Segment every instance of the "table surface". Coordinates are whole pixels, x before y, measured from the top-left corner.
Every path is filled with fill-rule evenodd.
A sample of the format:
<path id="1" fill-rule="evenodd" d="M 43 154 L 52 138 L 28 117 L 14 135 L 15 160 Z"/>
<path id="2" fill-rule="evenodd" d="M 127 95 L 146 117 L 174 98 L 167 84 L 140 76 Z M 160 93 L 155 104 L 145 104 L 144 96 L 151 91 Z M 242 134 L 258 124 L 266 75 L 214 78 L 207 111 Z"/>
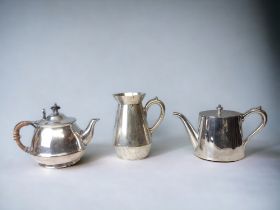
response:
<path id="1" fill-rule="evenodd" d="M 65 169 L 48 169 L 38 166 L 31 157 L 19 150 L 14 143 L 8 144 L 6 152 L 1 156 L 0 164 L 2 169 L 0 177 L 1 189 L 0 209 L 41 209 L 99 209 L 187 209 L 258 209 L 280 209 L 280 142 L 276 140 L 270 140 L 254 139 L 247 145 L 246 158 L 240 161 L 229 163 L 219 163 L 204 161 L 194 156 L 191 144 L 183 137 L 161 139 L 155 136 L 151 154 L 147 159 L 136 161 L 127 161 L 116 158 L 112 145 L 96 142 L 90 144 L 85 155 L 79 164 Z"/>

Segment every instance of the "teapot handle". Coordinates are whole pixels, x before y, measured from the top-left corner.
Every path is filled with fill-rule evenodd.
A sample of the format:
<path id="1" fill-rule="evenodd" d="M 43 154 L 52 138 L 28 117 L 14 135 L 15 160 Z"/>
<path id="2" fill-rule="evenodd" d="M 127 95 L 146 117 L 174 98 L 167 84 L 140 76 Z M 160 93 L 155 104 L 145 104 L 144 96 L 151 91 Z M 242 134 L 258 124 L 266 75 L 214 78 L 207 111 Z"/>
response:
<path id="1" fill-rule="evenodd" d="M 153 133 L 153 132 L 161 123 L 165 115 L 165 106 L 163 102 L 156 97 L 153 99 L 149 100 L 146 104 L 144 108 L 145 112 L 147 113 L 149 108 L 153 105 L 155 104 L 159 106 L 160 108 L 160 113 L 159 117 L 155 123 L 154 123 L 152 127 L 149 128 L 150 132 Z"/>
<path id="2" fill-rule="evenodd" d="M 31 125 L 34 127 L 35 127 L 34 123 L 31 121 L 22 121 L 18 123 L 15 127 L 13 133 L 13 137 L 19 147 L 24 151 L 28 153 L 30 153 L 31 150 L 30 147 L 26 147 L 25 144 L 24 146 L 20 140 L 20 130 L 21 128 L 26 126 Z"/>
<path id="3" fill-rule="evenodd" d="M 260 105 L 259 107 L 253 108 L 252 108 L 243 114 L 242 115 L 242 120 L 244 120 L 246 116 L 250 115 L 251 114 L 259 114 L 261 117 L 261 122 L 257 128 L 243 140 L 243 144 L 245 145 L 251 137 L 263 129 L 263 126 L 264 128 L 267 122 L 267 113 L 263 110 L 262 109 Z"/>

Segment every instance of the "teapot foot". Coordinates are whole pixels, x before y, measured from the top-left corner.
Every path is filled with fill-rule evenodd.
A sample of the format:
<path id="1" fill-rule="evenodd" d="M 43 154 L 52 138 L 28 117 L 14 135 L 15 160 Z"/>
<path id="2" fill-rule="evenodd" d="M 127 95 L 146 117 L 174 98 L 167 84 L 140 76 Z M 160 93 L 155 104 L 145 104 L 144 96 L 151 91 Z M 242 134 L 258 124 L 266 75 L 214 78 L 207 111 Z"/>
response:
<path id="1" fill-rule="evenodd" d="M 115 146 L 115 149 L 118 157 L 122 159 L 129 160 L 138 160 L 146 158 L 149 155 L 151 147 L 151 144 L 148 145 L 135 147 L 123 146 Z"/>
<path id="2" fill-rule="evenodd" d="M 80 159 L 70 162 L 62 164 L 52 165 L 48 165 L 40 163 L 38 164 L 41 166 L 47 168 L 53 168 L 58 169 L 67 167 L 71 166 L 75 164 L 79 161 L 81 160 Z"/>
<path id="3" fill-rule="evenodd" d="M 85 150 L 83 150 L 72 154 L 56 156 L 45 157 L 39 156 L 33 156 L 33 158 L 37 161 L 40 166 L 48 168 L 63 168 L 71 166 L 77 163 L 81 158 L 85 152 Z"/>

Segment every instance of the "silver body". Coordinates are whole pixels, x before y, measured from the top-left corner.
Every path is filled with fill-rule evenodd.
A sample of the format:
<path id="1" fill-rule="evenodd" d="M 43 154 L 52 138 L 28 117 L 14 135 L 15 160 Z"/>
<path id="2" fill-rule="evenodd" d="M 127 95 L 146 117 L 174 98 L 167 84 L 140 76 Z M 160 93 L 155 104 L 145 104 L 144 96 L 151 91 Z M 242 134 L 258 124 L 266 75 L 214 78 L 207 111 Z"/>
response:
<path id="1" fill-rule="evenodd" d="M 119 157 L 123 159 L 133 160 L 142 159 L 148 156 L 151 148 L 151 137 L 152 133 L 160 124 L 164 117 L 165 111 L 165 107 L 162 101 L 158 100 L 158 98 L 155 98 L 147 102 L 147 103 L 143 108 L 142 101 L 145 95 L 146 94 L 140 93 L 119 93 L 112 96 L 118 101 L 118 106 L 115 124 L 114 139 L 114 144 L 116 152 Z M 151 127 L 148 126 L 147 119 L 147 112 L 149 107 L 154 104 L 159 105 L 161 110 L 160 115 L 156 123 Z"/>
<path id="2" fill-rule="evenodd" d="M 216 110 L 205 111 L 199 113 L 199 128 L 197 133 L 191 124 L 184 115 L 174 111 L 174 115 L 178 116 L 182 121 L 186 129 L 189 134 L 194 150 L 195 155 L 203 159 L 212 161 L 225 162 L 236 161 L 241 159 L 245 157 L 245 148 L 248 141 L 251 137 L 262 129 L 266 125 L 267 121 L 267 115 L 265 111 L 261 109 L 261 107 L 251 109 L 245 113 L 234 112 L 234 111 L 223 110 L 221 106 L 219 105 Z M 262 121 L 258 127 L 247 137 L 243 139 L 242 128 L 242 124 L 246 116 L 252 113 L 258 113 L 261 117 Z"/>
<path id="3" fill-rule="evenodd" d="M 43 120 L 35 121 L 23 121 L 19 123 L 15 126 L 14 133 L 14 138 L 19 147 L 26 152 L 32 155 L 37 162 L 42 166 L 52 168 L 61 168 L 73 165 L 74 164 L 79 161 L 85 152 L 86 147 L 92 139 L 94 130 L 94 126 L 98 119 L 92 119 L 89 124 L 85 131 L 81 130 L 75 123 L 75 118 L 70 118 L 58 113 L 57 109 L 52 115 L 46 117 L 44 112 Z M 30 148 L 25 146 L 21 142 L 19 133 L 21 128 L 28 125 L 32 125 L 35 129 Z"/>

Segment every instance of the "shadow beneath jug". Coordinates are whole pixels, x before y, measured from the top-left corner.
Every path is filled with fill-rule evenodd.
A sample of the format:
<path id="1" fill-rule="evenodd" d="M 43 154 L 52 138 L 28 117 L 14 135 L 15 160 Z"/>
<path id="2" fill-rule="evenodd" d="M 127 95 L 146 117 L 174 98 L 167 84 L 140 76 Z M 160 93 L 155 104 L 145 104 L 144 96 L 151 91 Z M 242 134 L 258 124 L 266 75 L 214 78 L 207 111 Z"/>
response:
<path id="1" fill-rule="evenodd" d="M 193 149 L 191 144 L 187 141 L 186 137 L 176 137 L 162 138 L 162 140 L 159 136 L 157 139 L 156 137 L 152 144 L 151 153 L 149 156 L 149 157 L 153 157 L 161 155 L 172 152 L 173 151 L 184 148 L 191 148 L 191 150 Z"/>
<path id="2" fill-rule="evenodd" d="M 187 141 L 185 137 L 169 137 L 171 138 L 167 138 L 161 139 L 162 138 L 157 138 L 153 141 L 150 154 L 147 158 L 150 158 L 166 154 L 171 152 L 175 150 L 188 148 L 193 149 L 191 145 Z M 77 165 L 81 165 L 90 163 L 91 162 L 98 161 L 99 159 L 108 158 L 118 158 L 113 145 L 109 144 L 93 144 L 88 147 L 86 152 L 85 154 L 77 164 Z"/>

